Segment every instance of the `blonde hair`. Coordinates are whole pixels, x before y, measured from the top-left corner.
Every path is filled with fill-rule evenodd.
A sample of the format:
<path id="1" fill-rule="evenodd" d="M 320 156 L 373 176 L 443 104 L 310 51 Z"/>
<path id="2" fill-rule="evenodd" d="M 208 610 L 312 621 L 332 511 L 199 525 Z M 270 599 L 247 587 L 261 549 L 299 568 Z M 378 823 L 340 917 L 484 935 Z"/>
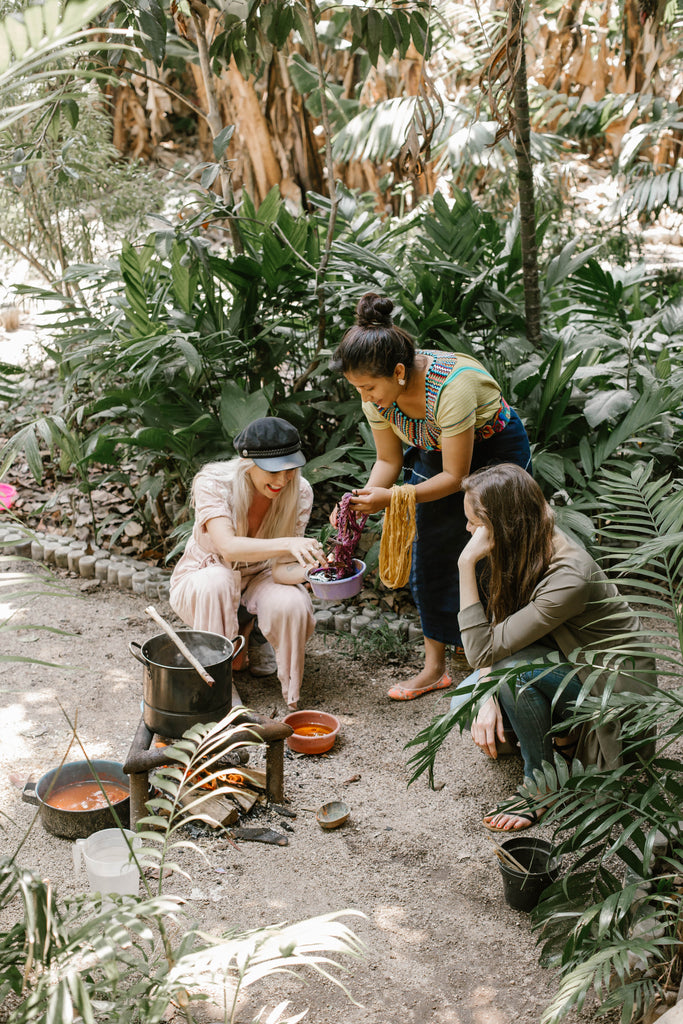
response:
<path id="1" fill-rule="evenodd" d="M 248 473 L 255 464 L 252 459 L 239 457 L 228 461 L 215 462 L 206 464 L 199 473 L 211 476 L 219 485 L 232 482 L 231 508 L 236 535 L 246 537 L 248 533 L 248 515 L 255 491 Z M 287 537 L 295 536 L 296 526 L 299 514 L 300 470 L 297 468 L 279 494 L 270 504 L 259 530 L 259 535 L 266 538 Z M 195 506 L 195 490 L 193 481 L 192 498 L 192 505 Z"/>

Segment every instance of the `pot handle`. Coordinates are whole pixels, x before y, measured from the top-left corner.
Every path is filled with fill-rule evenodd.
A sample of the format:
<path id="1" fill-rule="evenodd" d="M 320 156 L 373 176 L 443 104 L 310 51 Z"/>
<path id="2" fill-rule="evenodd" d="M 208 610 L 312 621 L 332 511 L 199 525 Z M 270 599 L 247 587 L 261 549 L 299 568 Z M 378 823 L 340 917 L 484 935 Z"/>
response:
<path id="1" fill-rule="evenodd" d="M 75 875 L 80 876 L 82 869 L 82 864 L 83 848 L 88 840 L 81 838 L 80 839 L 76 839 L 72 847 L 72 856 Z"/>
<path id="2" fill-rule="evenodd" d="M 37 806 L 39 805 L 39 800 L 36 792 L 37 782 L 35 779 L 30 778 L 25 782 L 22 792 L 21 797 L 23 801 L 32 805 Z"/>
<path id="3" fill-rule="evenodd" d="M 234 660 L 244 648 L 246 641 L 244 635 L 239 634 L 231 641 L 233 646 L 233 651 L 230 661 Z M 236 649 L 237 641 L 241 641 L 239 645 Z"/>
<path id="4" fill-rule="evenodd" d="M 129 647 L 130 653 L 142 664 L 143 664 L 146 668 L 148 664 L 147 660 L 142 653 L 141 645 L 134 641 L 129 641 Z"/>

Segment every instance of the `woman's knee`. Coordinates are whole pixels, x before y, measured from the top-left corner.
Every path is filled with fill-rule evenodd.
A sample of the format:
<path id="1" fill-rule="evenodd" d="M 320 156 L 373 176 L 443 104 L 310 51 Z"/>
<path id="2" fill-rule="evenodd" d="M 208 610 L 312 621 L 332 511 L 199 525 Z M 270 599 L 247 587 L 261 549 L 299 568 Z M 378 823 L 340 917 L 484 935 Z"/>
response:
<path id="1" fill-rule="evenodd" d="M 236 612 L 239 605 L 240 595 L 239 579 L 233 571 L 221 566 L 208 566 L 199 570 L 182 580 L 181 584 L 178 588 L 178 599 L 184 604 L 188 602 L 194 605 L 218 602 L 223 606 L 233 606 Z"/>
<path id="2" fill-rule="evenodd" d="M 514 693 L 508 688 L 508 701 L 500 700 L 501 705 L 510 718 L 516 722 L 520 730 L 526 733 L 530 730 L 536 732 L 540 735 L 548 732 L 551 726 L 551 704 L 544 694 L 532 684 L 525 684 L 518 680 L 515 686 Z"/>
<path id="3" fill-rule="evenodd" d="M 238 578 L 234 571 L 225 566 L 219 565 L 209 565 L 197 570 L 193 577 L 197 584 L 201 583 L 204 586 L 209 586 L 221 588 L 236 586 L 238 582 Z"/>
<path id="4" fill-rule="evenodd" d="M 273 584 L 267 591 L 257 597 L 256 613 L 260 623 L 264 620 L 273 621 L 280 619 L 284 619 L 293 624 L 305 623 L 313 614 L 311 599 L 305 590 L 296 586 L 281 584 Z"/>

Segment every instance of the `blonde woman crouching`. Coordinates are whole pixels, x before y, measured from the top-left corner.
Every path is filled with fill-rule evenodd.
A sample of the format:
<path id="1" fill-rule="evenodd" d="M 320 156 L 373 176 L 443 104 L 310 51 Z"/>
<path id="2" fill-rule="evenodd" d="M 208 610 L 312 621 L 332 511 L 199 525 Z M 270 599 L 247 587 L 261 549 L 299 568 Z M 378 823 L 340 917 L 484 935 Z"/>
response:
<path id="1" fill-rule="evenodd" d="M 276 670 L 284 700 L 291 709 L 296 709 L 303 675 L 305 643 L 315 629 L 311 601 L 303 582 L 308 568 L 324 564 L 324 552 L 318 541 L 304 536 L 312 508 L 312 488 L 299 472 L 305 461 L 298 432 L 290 423 L 275 416 L 252 421 L 234 440 L 238 458 L 208 464 L 195 476 L 192 486 L 192 503 L 195 510 L 195 527 L 171 579 L 170 603 L 173 609 L 189 627 L 233 638 L 239 633 L 238 612 L 241 605 L 258 620 L 259 630 L 274 650 L 274 657 L 267 644 L 249 646 L 253 674 L 266 675 Z M 246 667 L 238 655 L 233 668 Z"/>

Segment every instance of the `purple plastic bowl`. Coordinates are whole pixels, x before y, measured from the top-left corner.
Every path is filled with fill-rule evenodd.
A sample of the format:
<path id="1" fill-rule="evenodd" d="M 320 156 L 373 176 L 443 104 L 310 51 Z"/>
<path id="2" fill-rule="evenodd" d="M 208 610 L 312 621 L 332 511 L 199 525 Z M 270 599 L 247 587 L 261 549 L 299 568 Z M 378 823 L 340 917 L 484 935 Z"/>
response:
<path id="1" fill-rule="evenodd" d="M 366 569 L 366 565 L 361 559 L 353 559 L 357 570 L 354 575 L 340 580 L 324 581 L 317 579 L 315 574 L 310 570 L 305 574 L 315 596 L 324 600 L 335 601 L 352 597 L 359 593 L 362 588 L 362 579 Z"/>

